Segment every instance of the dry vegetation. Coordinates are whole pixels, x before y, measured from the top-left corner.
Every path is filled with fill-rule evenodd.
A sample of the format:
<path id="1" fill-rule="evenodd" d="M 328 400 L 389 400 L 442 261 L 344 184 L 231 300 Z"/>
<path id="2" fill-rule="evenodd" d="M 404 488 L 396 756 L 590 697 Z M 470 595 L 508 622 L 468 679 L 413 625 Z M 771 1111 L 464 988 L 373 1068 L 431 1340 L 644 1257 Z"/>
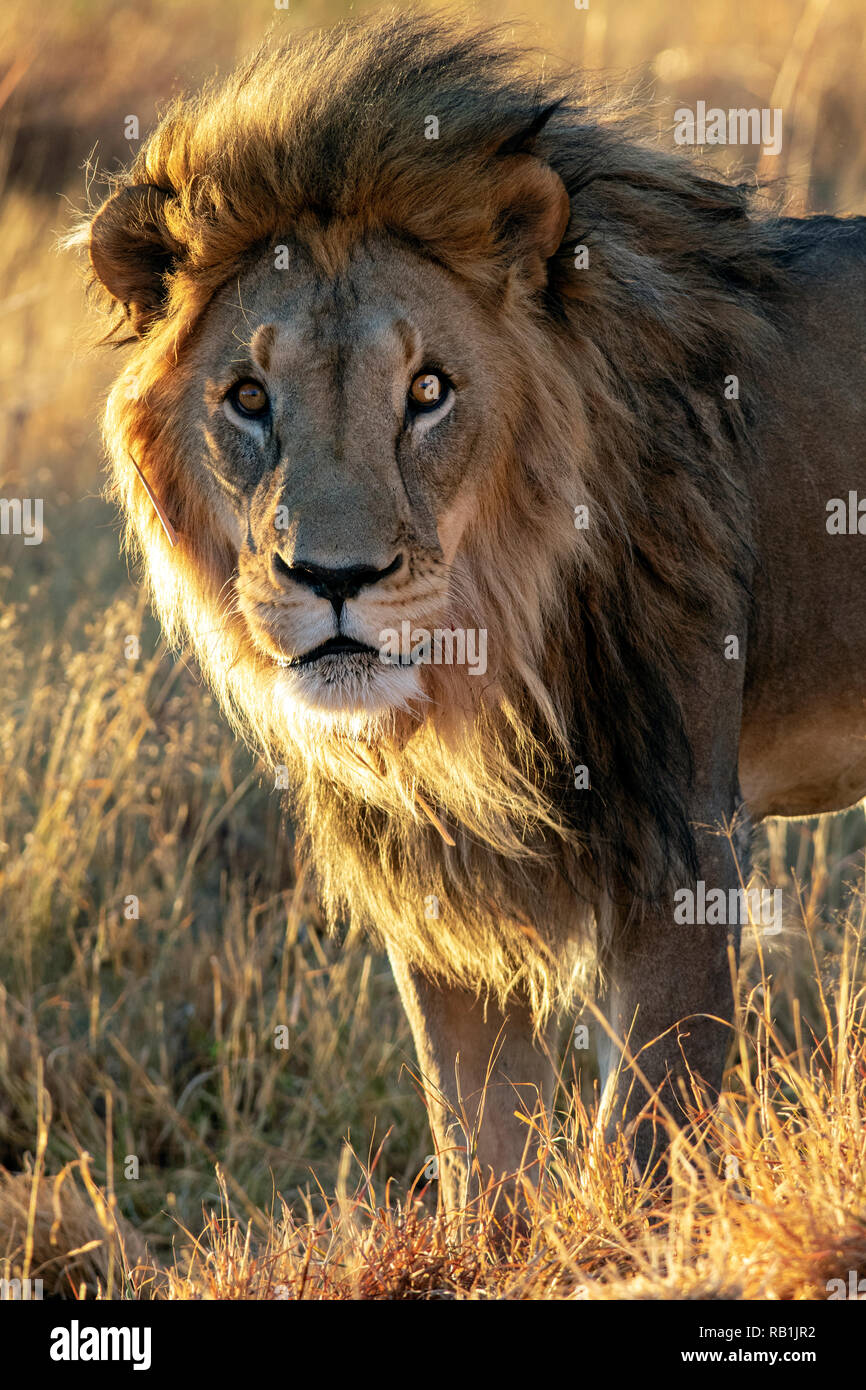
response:
<path id="1" fill-rule="evenodd" d="M 0 1274 L 37 1274 L 50 1292 L 174 1298 L 823 1298 L 828 1278 L 866 1272 L 866 1024 L 862 935 L 866 905 L 863 814 L 770 830 L 760 848 L 772 881 L 786 888 L 786 928 L 779 937 L 749 935 L 726 1093 L 715 1115 L 696 1110 L 693 1134 L 678 1141 L 673 1196 L 649 1199 L 592 1137 L 593 1061 L 564 1043 L 557 1116 L 533 1135 L 529 1233 L 504 1240 L 493 1195 L 446 1230 L 435 1222 L 435 1186 L 423 1175 L 430 1142 L 411 1066 L 411 1039 L 384 959 L 323 938 L 309 886 L 295 881 L 277 796 L 248 751 L 236 746 L 190 668 L 166 655 L 118 555 L 116 527 L 99 495 L 98 405 L 115 362 L 81 344 L 81 287 L 54 242 L 83 196 L 82 164 L 95 144 L 108 168 L 129 151 L 123 120 L 137 113 L 144 134 L 164 98 L 250 47 L 269 23 L 300 24 L 336 18 L 336 5 L 299 2 L 290 17 L 262 6 L 182 0 L 91 0 L 38 7 L 8 0 L 0 26 L 0 176 L 2 467 L 0 496 L 44 497 L 46 534 L 40 547 L 0 537 L 2 660 L 0 675 L 0 1165 Z M 864 211 L 864 22 L 856 0 L 770 0 L 760 7 L 591 0 L 587 12 L 546 0 L 535 38 L 551 52 L 653 87 L 659 130 L 679 103 L 783 105 L 786 125 L 782 196 L 794 210 Z M 521 13 L 512 4 L 480 11 L 496 19 Z M 288 1026 L 288 1049 L 273 1046 L 278 1026 Z"/>

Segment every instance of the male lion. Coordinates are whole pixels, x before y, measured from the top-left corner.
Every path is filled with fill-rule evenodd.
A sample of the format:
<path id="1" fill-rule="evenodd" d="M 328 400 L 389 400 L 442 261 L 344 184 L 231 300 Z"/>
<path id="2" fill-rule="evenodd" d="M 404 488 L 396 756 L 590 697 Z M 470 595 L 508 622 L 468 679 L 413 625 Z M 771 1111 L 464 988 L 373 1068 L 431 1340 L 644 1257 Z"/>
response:
<path id="1" fill-rule="evenodd" d="M 588 964 L 604 988 L 612 1031 L 639 1060 L 642 1081 L 619 1093 L 635 1160 L 644 1169 L 660 1152 L 646 1089 L 679 1117 L 689 1076 L 719 1090 L 733 1004 L 728 945 L 739 937 L 738 909 L 689 925 L 674 908 L 684 890 L 732 904 L 747 866 L 749 820 L 845 808 L 866 792 L 864 564 L 856 498 L 866 425 L 864 221 L 759 217 L 744 190 L 713 179 L 592 114 L 572 82 L 541 86 L 523 55 L 491 36 L 407 16 L 361 21 L 265 50 L 219 87 L 173 105 L 86 229 L 92 270 L 116 312 L 111 336 L 132 346 L 106 410 L 113 488 L 169 638 L 189 640 L 231 720 L 288 776 L 301 846 L 315 869 L 329 919 L 354 922 L 387 946 L 433 1099 L 431 1114 L 446 1205 L 463 1200 L 469 1159 L 452 1116 L 474 1118 L 485 1079 L 490 1082 L 475 1156 L 485 1179 L 519 1169 L 528 1128 L 514 1114 L 551 1090 L 546 1036 Z M 832 534 L 833 498 L 853 507 L 854 534 Z M 616 1079 L 621 1056 L 608 1044 L 602 1063 Z"/>

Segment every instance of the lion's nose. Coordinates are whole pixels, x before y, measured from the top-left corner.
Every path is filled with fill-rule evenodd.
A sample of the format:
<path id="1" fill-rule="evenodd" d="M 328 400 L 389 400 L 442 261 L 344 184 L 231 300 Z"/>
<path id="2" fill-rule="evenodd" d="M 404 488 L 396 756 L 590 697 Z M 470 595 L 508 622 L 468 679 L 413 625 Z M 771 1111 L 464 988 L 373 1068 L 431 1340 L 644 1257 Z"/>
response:
<path id="1" fill-rule="evenodd" d="M 354 566 L 339 568 L 328 568 L 309 563 L 300 562 L 289 565 L 277 551 L 274 556 L 274 569 L 281 582 L 292 581 L 310 588 L 317 596 L 325 598 L 331 603 L 338 618 L 344 603 L 357 595 L 362 588 L 379 582 L 399 570 L 403 562 L 403 554 L 398 554 L 390 564 L 382 569 L 371 566 Z"/>

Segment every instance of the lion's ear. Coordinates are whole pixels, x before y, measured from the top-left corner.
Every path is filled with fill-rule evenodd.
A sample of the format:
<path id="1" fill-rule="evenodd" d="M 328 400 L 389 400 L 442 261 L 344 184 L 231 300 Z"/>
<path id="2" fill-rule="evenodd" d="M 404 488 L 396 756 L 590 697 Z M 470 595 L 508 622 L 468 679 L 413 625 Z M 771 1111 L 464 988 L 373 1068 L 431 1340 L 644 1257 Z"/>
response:
<path id="1" fill-rule="evenodd" d="M 95 276 L 113 298 L 123 305 L 135 333 L 141 335 L 164 307 L 167 293 L 166 278 L 174 268 L 180 256 L 180 248 L 168 231 L 165 216 L 166 204 L 173 194 L 154 185 L 142 184 L 122 189 L 107 200 L 93 218 L 90 227 L 89 256 Z"/>
<path id="2" fill-rule="evenodd" d="M 557 173 L 547 164 L 532 154 L 509 155 L 501 161 L 497 187 L 500 233 L 504 241 L 510 246 L 515 263 L 519 263 L 523 278 L 536 290 L 547 283 L 547 262 L 558 250 L 567 229 L 571 210 L 567 190 Z"/>

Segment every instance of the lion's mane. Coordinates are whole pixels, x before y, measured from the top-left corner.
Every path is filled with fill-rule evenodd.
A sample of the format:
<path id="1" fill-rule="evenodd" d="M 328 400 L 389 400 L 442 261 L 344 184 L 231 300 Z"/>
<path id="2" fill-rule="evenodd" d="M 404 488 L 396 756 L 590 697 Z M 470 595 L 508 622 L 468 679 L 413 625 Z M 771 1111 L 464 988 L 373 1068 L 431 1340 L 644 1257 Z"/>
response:
<path id="1" fill-rule="evenodd" d="M 611 898 L 633 902 L 632 920 L 696 862 L 687 804 L 691 758 L 677 694 L 702 643 L 721 644 L 750 584 L 751 560 L 747 479 L 754 427 L 752 380 L 775 335 L 762 304 L 782 274 L 770 223 L 752 213 L 747 194 L 634 137 L 620 116 L 603 115 L 573 77 L 539 81 L 527 56 L 492 35 L 406 15 L 354 23 L 264 49 L 224 83 L 173 105 L 120 182 L 163 189 L 168 305 L 134 349 L 106 412 L 114 495 L 125 513 L 128 540 L 144 559 L 157 611 L 170 638 L 189 640 L 235 726 L 289 773 L 300 844 L 313 861 L 328 914 L 372 931 L 432 974 L 505 996 L 518 987 L 541 1016 L 571 988 L 573 969 Z M 383 228 L 454 271 L 482 298 L 495 295 L 507 269 L 507 230 L 495 216 L 496 157 L 503 150 L 531 150 L 557 170 L 571 196 L 572 220 L 541 296 L 515 297 L 510 341 L 520 343 L 519 366 L 506 357 L 515 414 L 507 456 L 498 459 L 461 550 L 461 582 L 500 657 L 495 677 L 464 718 L 453 715 L 466 693 L 447 688 L 415 725 L 400 717 L 364 735 L 321 738 L 310 724 L 274 707 L 272 683 L 226 600 L 234 562 L 185 474 L 174 417 L 186 342 L 214 293 L 276 242 L 294 234 L 310 244 L 325 274 L 338 267 L 355 237 Z M 171 551 L 129 460 L 141 463 L 182 538 Z M 591 790 L 574 789 L 576 764 L 588 765 Z M 725 400 L 725 378 L 739 376 L 742 400 Z M 425 117 L 439 117 L 439 140 L 423 139 Z M 588 507 L 588 529 L 573 525 L 578 505 Z M 575 268 L 577 245 L 588 248 L 588 267 Z"/>

